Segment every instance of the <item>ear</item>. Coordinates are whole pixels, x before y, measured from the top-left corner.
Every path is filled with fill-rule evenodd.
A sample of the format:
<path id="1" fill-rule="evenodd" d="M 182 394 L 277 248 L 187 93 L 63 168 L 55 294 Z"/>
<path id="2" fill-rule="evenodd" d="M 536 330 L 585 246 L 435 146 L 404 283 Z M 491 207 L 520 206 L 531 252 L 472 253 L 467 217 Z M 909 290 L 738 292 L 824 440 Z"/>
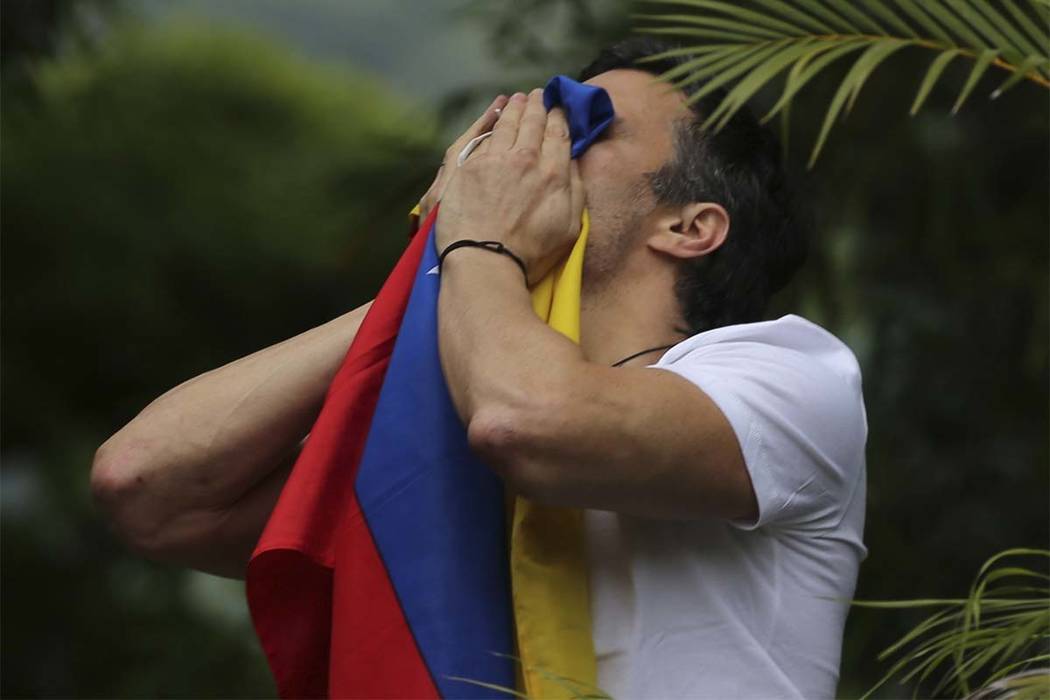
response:
<path id="1" fill-rule="evenodd" d="M 667 210 L 658 216 L 654 233 L 647 239 L 647 245 L 653 250 L 682 259 L 700 257 L 712 253 L 724 243 L 729 232 L 730 218 L 725 209 L 719 204 L 707 202 L 705 203 L 691 203 L 684 206 Z"/>

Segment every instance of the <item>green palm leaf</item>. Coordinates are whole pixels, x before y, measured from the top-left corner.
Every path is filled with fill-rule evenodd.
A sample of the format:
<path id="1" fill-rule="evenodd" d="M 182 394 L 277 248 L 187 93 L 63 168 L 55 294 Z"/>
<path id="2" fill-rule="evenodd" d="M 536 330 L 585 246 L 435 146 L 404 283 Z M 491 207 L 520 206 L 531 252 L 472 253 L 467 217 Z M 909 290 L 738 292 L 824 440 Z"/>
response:
<path id="1" fill-rule="evenodd" d="M 804 26 L 808 27 L 810 31 L 814 31 L 820 33 L 834 33 L 834 29 L 800 10 L 789 2 L 781 0 L 757 0 L 757 4 L 771 12 L 777 13 L 797 23 L 797 26 Z"/>
<path id="2" fill-rule="evenodd" d="M 717 17 L 703 17 L 684 14 L 634 14 L 633 19 L 640 19 L 684 24 L 725 29 L 741 36 L 776 39 L 784 36 L 784 32 L 757 26 L 751 23 Z"/>
<path id="3" fill-rule="evenodd" d="M 809 158 L 810 168 L 815 163 L 837 118 L 850 112 L 868 78 L 889 56 L 903 48 L 934 51 L 909 112 L 916 114 L 957 59 L 973 63 L 951 110 L 956 114 L 981 79 L 992 67 L 1008 73 L 990 96 L 994 99 L 1024 80 L 1050 89 L 1050 40 L 1046 28 L 1050 18 L 1050 0 L 944 0 L 638 0 L 642 3 L 688 11 L 635 14 L 638 32 L 696 37 L 698 44 L 666 52 L 660 57 L 681 56 L 694 52 L 697 57 L 661 77 L 680 88 L 708 81 L 689 96 L 691 102 L 725 85 L 727 94 L 706 118 L 704 126 L 719 130 L 762 89 L 784 75 L 780 97 L 762 120 L 785 113 L 802 88 L 839 59 L 857 53 L 834 93 Z"/>
<path id="4" fill-rule="evenodd" d="M 998 55 L 998 51 L 994 49 L 990 49 L 985 51 L 979 56 L 972 69 L 967 80 L 951 110 L 953 114 L 957 113 L 981 77 L 985 72 L 992 62 Z"/>
<path id="5" fill-rule="evenodd" d="M 646 27 L 636 30 L 641 33 L 674 35 L 691 36 L 700 38 L 719 39 L 725 41 L 731 41 L 744 42 L 754 39 L 747 35 L 723 30 L 675 26 L 668 27 Z"/>
<path id="6" fill-rule="evenodd" d="M 669 82 L 678 80 L 683 76 L 689 76 L 690 80 L 706 77 L 705 68 L 716 62 L 723 61 L 738 52 L 752 50 L 745 46 L 742 50 L 738 45 L 723 45 L 727 48 L 705 53 L 661 74 L 660 78 Z M 649 57 L 650 60 L 659 58 L 655 57 Z M 715 71 L 721 66 L 716 66 Z"/>
<path id="7" fill-rule="evenodd" d="M 766 13 L 761 12 L 737 5 L 727 5 L 725 1 L 711 0 L 681 0 L 676 4 L 702 10 L 711 10 L 724 12 L 729 16 L 744 22 L 780 31 L 784 34 L 806 33 L 804 29 Z"/>
<path id="8" fill-rule="evenodd" d="M 1038 55 L 1031 55 L 1024 59 L 1020 66 L 995 90 L 991 93 L 990 98 L 995 100 L 999 97 L 1007 90 L 1031 74 L 1035 73 L 1037 68 L 1045 69 L 1050 68 L 1050 59 L 1044 56 Z"/>
<path id="9" fill-rule="evenodd" d="M 933 16 L 955 36 L 960 38 L 962 44 L 975 48 L 990 48 L 959 16 L 957 7 L 949 8 L 939 0 L 928 0 L 924 5 L 927 10 Z M 988 29 L 991 25 L 982 21 L 981 26 Z M 953 3 L 953 5 L 960 5 L 963 3 Z"/>
<path id="10" fill-rule="evenodd" d="M 862 11 L 856 8 L 854 3 L 847 0 L 834 3 L 839 13 L 847 17 L 863 32 L 869 32 L 878 35 L 886 35 L 885 31 L 873 18 Z"/>
<path id="11" fill-rule="evenodd" d="M 745 69 L 749 61 L 753 60 L 754 55 L 764 51 L 768 51 L 768 46 L 764 44 L 745 46 L 724 52 L 714 57 L 716 59 L 703 66 L 688 72 L 684 77 L 676 78 L 672 83 L 673 87 L 681 88 L 706 78 L 711 75 L 721 74 L 723 83 L 735 76 L 725 77 L 727 71 L 736 66 L 745 65 Z M 661 75 L 665 79 L 673 70 Z"/>
<path id="12" fill-rule="evenodd" d="M 917 3 L 912 0 L 896 0 L 902 9 L 916 24 L 919 28 L 919 31 L 925 33 L 944 45 L 955 46 L 955 43 L 945 30 Z"/>
<path id="13" fill-rule="evenodd" d="M 727 96 L 711 114 L 702 127 L 707 128 L 718 119 L 715 129 L 721 129 L 744 104 L 762 87 L 793 62 L 797 62 L 798 57 L 810 50 L 809 44 L 802 42 L 788 44 L 782 48 L 772 57 L 753 70 L 730 91 Z"/>
<path id="14" fill-rule="evenodd" d="M 850 110 L 863 84 L 875 67 L 893 53 L 907 45 L 909 41 L 892 39 L 875 42 L 862 53 L 846 76 L 832 100 L 807 166 L 812 167 L 820 153 L 836 117 L 845 105 L 847 113 Z"/>
<path id="15" fill-rule="evenodd" d="M 989 46 L 999 46 L 1010 49 L 1020 55 L 1038 52 L 1035 45 L 1025 37 L 1020 28 L 1011 23 L 991 4 L 983 0 L 952 0 L 951 4 L 959 11 L 960 15 L 978 30 L 984 32 Z"/>
<path id="16" fill-rule="evenodd" d="M 935 696 L 944 690 L 968 696 L 973 686 L 977 686 L 976 698 L 986 691 L 989 698 L 1018 679 L 1026 679 L 1018 687 L 1040 689 L 1032 697 L 1044 697 L 1050 689 L 1050 671 L 1045 668 L 1050 655 L 1045 653 L 1046 643 L 1050 638 L 1050 578 L 1044 570 L 1004 562 L 1008 559 L 1039 559 L 1044 567 L 1050 557 L 1050 550 L 1018 549 L 1004 551 L 989 559 L 981 568 L 971 587 L 969 597 L 960 600 L 854 601 L 857 607 L 889 608 L 936 607 L 940 608 L 879 655 L 880 661 L 895 656 L 900 657 L 864 697 L 868 697 L 893 677 L 902 683 L 915 682 L 917 690 L 940 674 L 930 693 Z"/>
<path id="17" fill-rule="evenodd" d="M 882 20 L 893 27 L 899 34 L 909 38 L 919 38 L 915 30 L 896 13 L 890 9 L 880 0 L 864 0 L 864 3 L 871 12 L 876 15 Z"/>
<path id="18" fill-rule="evenodd" d="M 930 66 L 921 84 L 918 92 L 910 110 L 910 114 L 914 116 L 919 110 L 932 89 L 937 80 L 952 59 L 959 55 L 959 50 L 955 49 L 946 51 L 936 57 Z"/>
<path id="19" fill-rule="evenodd" d="M 824 20 L 841 32 L 852 34 L 861 33 L 858 29 L 838 14 L 830 9 L 827 5 L 832 4 L 840 5 L 844 3 L 827 3 L 822 0 L 796 0 L 797 3 L 806 11 L 812 15 L 816 15 Z"/>
<path id="20" fill-rule="evenodd" d="M 1040 17 L 1041 21 L 1044 26 L 1050 24 L 1050 2 L 1046 2 L 1043 0 L 1030 0 L 1030 4 Z"/>
<path id="21" fill-rule="evenodd" d="M 784 45 L 780 43 L 776 43 L 763 46 L 757 51 L 738 61 L 734 55 L 730 57 L 733 63 L 718 75 L 706 82 L 704 86 L 690 94 L 686 102 L 690 104 L 697 101 L 752 68 L 760 64 L 775 54 Z"/>
<path id="22" fill-rule="evenodd" d="M 807 83 L 825 68 L 839 58 L 849 53 L 860 49 L 869 44 L 867 40 L 856 40 L 851 42 L 839 43 L 826 43 L 819 48 L 814 50 L 795 63 L 786 81 L 783 94 L 761 121 L 766 122 L 781 110 L 787 108 L 796 93 Z"/>
<path id="23" fill-rule="evenodd" d="M 1003 0 L 1004 5 L 1017 24 L 1034 43 L 1037 46 L 1045 47 L 1050 45 L 1050 36 L 1046 32 L 1047 23 L 1044 18 L 1040 25 L 1035 24 L 1029 15 L 1021 11 L 1019 7 L 1011 0 Z"/>

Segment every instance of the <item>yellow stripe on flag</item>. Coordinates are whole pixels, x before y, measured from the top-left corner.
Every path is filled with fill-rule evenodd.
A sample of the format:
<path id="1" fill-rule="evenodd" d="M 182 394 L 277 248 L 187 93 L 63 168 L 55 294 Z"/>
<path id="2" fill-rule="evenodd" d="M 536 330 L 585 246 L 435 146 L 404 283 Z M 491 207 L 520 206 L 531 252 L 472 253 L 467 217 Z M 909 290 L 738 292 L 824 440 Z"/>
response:
<path id="1" fill-rule="evenodd" d="M 514 503 L 510 536 L 510 556 L 512 595 L 524 692 L 531 698 L 541 699 L 570 698 L 592 692 L 597 681 L 590 612 L 589 588 L 584 548 L 583 515 L 582 510 L 544 506 L 516 496 Z M 552 328 L 578 344 L 580 333 L 580 300 L 584 251 L 589 230 L 589 216 L 584 209 L 579 237 L 567 259 L 532 289 L 533 310 Z"/>

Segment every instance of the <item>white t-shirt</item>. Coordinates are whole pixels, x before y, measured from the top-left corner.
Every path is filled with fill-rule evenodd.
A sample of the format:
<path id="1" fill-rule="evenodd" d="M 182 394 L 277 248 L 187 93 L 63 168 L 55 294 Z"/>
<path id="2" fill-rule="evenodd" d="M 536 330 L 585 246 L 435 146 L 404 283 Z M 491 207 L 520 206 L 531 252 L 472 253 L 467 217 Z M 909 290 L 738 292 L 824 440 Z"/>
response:
<path id="1" fill-rule="evenodd" d="M 737 437 L 760 505 L 757 523 L 730 522 L 709 517 L 691 520 L 658 520 L 594 510 L 585 511 L 593 627 L 600 687 L 619 700 L 686 698 L 732 699 L 833 698 L 836 690 L 843 628 L 861 560 L 867 553 L 862 540 L 865 506 L 865 445 L 867 428 L 858 363 L 849 348 L 826 330 L 798 316 L 788 315 L 773 321 L 727 326 L 698 334 L 669 349 L 653 367 L 677 373 L 702 389 L 722 409 Z"/>

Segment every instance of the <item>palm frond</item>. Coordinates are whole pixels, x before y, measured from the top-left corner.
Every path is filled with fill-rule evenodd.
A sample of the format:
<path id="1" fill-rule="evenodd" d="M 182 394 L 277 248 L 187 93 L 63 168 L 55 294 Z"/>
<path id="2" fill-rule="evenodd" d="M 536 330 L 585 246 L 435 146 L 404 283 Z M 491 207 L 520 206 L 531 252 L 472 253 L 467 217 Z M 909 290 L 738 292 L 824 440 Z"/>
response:
<path id="1" fill-rule="evenodd" d="M 893 27 L 894 30 L 906 38 L 919 39 L 919 35 L 914 29 L 895 12 L 889 8 L 880 0 L 864 0 L 864 2 L 870 12 L 876 15 L 885 22 Z"/>
<path id="2" fill-rule="evenodd" d="M 888 681 L 895 678 L 901 683 L 916 683 L 916 693 L 924 684 L 936 682 L 929 692 L 933 695 L 946 691 L 968 696 L 976 686 L 975 697 L 1005 697 L 996 693 L 1009 692 L 1009 697 L 1046 697 L 1050 690 L 1050 669 L 1045 668 L 1050 657 L 1046 652 L 1050 637 L 1050 578 L 1045 571 L 1002 562 L 1008 559 L 1050 559 L 1050 550 L 1016 549 L 1002 552 L 989 559 L 980 569 L 966 598 L 899 601 L 853 601 L 854 606 L 880 609 L 895 608 L 938 607 L 938 611 L 928 617 L 879 655 L 880 660 L 898 657 L 891 667 L 864 697 L 868 697 Z M 1025 679 L 1016 686 L 1010 684 L 1019 679 Z"/>
<path id="3" fill-rule="evenodd" d="M 713 27 L 717 29 L 724 29 L 738 36 L 745 36 L 760 39 L 776 39 L 785 36 L 784 32 L 759 26 L 753 23 L 718 17 L 702 17 L 697 15 L 681 14 L 636 14 L 633 18 L 662 22 L 679 23 L 686 25 L 704 27 Z"/>
<path id="4" fill-rule="evenodd" d="M 819 20 L 814 18 L 791 4 L 790 0 L 786 1 L 782 0 L 758 0 L 758 4 L 768 10 L 785 16 L 799 25 L 809 27 L 808 31 L 831 34 L 835 32 L 833 28 Z"/>
<path id="5" fill-rule="evenodd" d="M 1050 676 L 1045 669 L 1034 671 L 1026 671 L 1007 676 L 966 697 L 966 700 L 1045 700 L 1050 694 Z"/>
<path id="6" fill-rule="evenodd" d="M 909 112 L 911 115 L 915 115 L 919 110 L 931 91 L 935 83 L 950 61 L 959 55 L 959 50 L 949 50 L 937 55 L 932 62 L 921 84 L 915 99 Z"/>
<path id="7" fill-rule="evenodd" d="M 844 3 L 833 0 L 830 2 L 824 2 L 824 0 L 796 0 L 799 5 L 812 15 L 816 15 L 841 32 L 846 33 L 859 33 L 859 30 L 837 12 L 832 9 L 829 5 L 837 5 L 839 10 Z"/>
<path id="8" fill-rule="evenodd" d="M 852 54 L 852 63 L 833 95 L 810 156 L 809 166 L 815 163 L 837 118 L 850 112 L 864 84 L 877 67 L 902 48 L 935 52 L 920 82 L 909 112 L 913 115 L 922 109 L 953 63 L 961 60 L 973 63 L 951 110 L 956 114 L 984 76 L 993 68 L 1008 73 L 989 97 L 995 99 L 1024 80 L 1050 89 L 1050 0 L 739 0 L 638 0 L 648 5 L 658 5 L 679 10 L 635 14 L 638 32 L 696 38 L 695 44 L 661 54 L 660 58 L 695 54 L 703 59 L 685 64 L 661 76 L 680 88 L 708 81 L 689 94 L 692 101 L 726 85 L 726 95 L 708 117 L 704 126 L 720 130 L 756 93 L 783 76 L 783 86 L 779 99 L 763 118 L 764 122 L 785 111 L 804 86 L 838 60 Z"/>
<path id="9" fill-rule="evenodd" d="M 1025 78 L 1030 71 L 1039 67 L 1045 67 L 1048 63 L 1047 58 L 1040 55 L 1032 55 L 1025 58 L 1021 63 L 1017 70 L 1011 75 L 997 88 L 990 95 L 990 99 L 996 99 L 1002 95 L 1005 91 Z"/>
<path id="10" fill-rule="evenodd" d="M 730 91 L 727 96 L 709 116 L 703 126 L 706 128 L 715 122 L 715 129 L 721 129 L 746 102 L 748 97 L 792 63 L 797 63 L 799 57 L 810 50 L 810 46 L 805 42 L 793 43 L 784 46 L 770 59 L 762 62 L 761 66 L 753 70 Z"/>
<path id="11" fill-rule="evenodd" d="M 821 71 L 840 57 L 864 47 L 866 42 L 857 40 L 843 43 L 826 42 L 814 49 L 808 54 L 794 64 L 785 83 L 783 94 L 766 115 L 760 120 L 764 123 L 770 119 L 783 109 L 787 108 L 796 93 Z"/>
<path id="12" fill-rule="evenodd" d="M 933 18 L 927 11 L 923 9 L 926 5 L 921 6 L 913 0 L 897 0 L 902 10 L 920 29 L 920 33 L 924 32 L 942 45 L 951 46 L 956 45 L 951 37 Z"/>
<path id="13" fill-rule="evenodd" d="M 837 117 L 845 104 L 847 113 L 850 111 L 863 84 L 874 69 L 891 54 L 905 46 L 908 42 L 901 40 L 885 40 L 871 43 L 852 66 L 833 98 L 826 115 L 807 166 L 812 167 L 820 153 L 836 117 Z"/>
<path id="14" fill-rule="evenodd" d="M 886 31 L 870 16 L 862 11 L 856 8 L 854 3 L 846 1 L 833 3 L 838 7 L 839 13 L 850 20 L 853 26 L 857 28 L 860 32 L 876 35 L 886 35 Z"/>
<path id="15" fill-rule="evenodd" d="M 951 110 L 952 114 L 956 114 L 971 92 L 987 69 L 997 57 L 999 52 L 995 49 L 990 49 L 983 52 L 977 59 L 956 101 Z"/>
<path id="16" fill-rule="evenodd" d="M 1003 0 L 1003 3 L 1012 17 L 1024 31 L 1026 36 L 1032 40 L 1036 46 L 1045 47 L 1050 45 L 1050 36 L 1047 32 L 1047 26 L 1049 23 L 1045 15 L 1041 17 L 1042 21 L 1038 26 L 1029 15 L 1024 12 L 1011 0 Z"/>

